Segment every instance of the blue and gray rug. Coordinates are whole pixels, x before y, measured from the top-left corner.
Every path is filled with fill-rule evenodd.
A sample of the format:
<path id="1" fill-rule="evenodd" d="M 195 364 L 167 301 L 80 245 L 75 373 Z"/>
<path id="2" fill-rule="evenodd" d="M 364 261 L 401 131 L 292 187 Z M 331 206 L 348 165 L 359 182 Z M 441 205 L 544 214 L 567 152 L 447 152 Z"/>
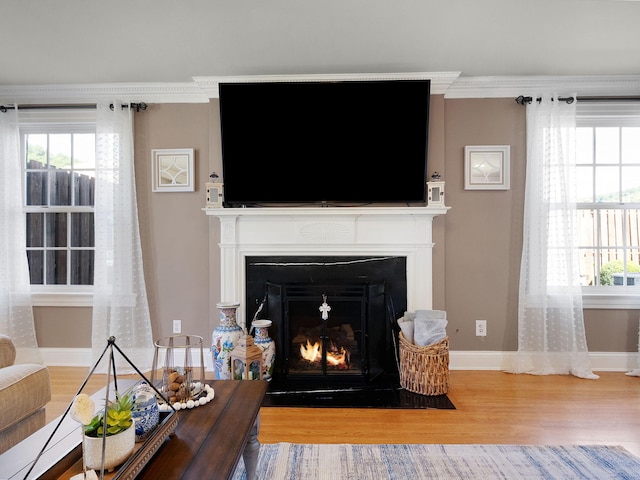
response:
<path id="1" fill-rule="evenodd" d="M 563 480 L 585 479 L 590 480 L 623 479 L 640 479 L 640 458 L 634 456 L 622 447 L 614 446 L 553 446 L 401 444 L 397 445 L 307 444 L 278 443 L 261 445 L 257 473 L 258 480 L 287 480 L 302 479 L 306 480 L 425 479 L 468 480 L 472 479 L 489 480 L 495 479 L 510 480 L 526 479 Z M 244 465 L 241 461 L 232 480 L 246 480 Z"/>

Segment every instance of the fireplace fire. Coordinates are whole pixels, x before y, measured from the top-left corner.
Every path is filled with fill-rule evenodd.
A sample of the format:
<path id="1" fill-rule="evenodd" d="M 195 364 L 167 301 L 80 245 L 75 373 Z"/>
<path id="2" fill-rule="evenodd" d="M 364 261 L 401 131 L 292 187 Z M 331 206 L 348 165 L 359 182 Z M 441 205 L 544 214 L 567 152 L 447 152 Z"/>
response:
<path id="1" fill-rule="evenodd" d="M 313 366 L 317 367 L 321 365 L 323 358 L 322 353 L 324 349 L 324 345 L 322 341 L 315 341 L 312 346 L 308 338 L 306 344 L 300 346 L 300 355 L 302 359 L 308 362 Z M 336 367 L 339 369 L 349 369 L 348 362 L 349 352 L 343 347 L 338 347 L 332 342 L 330 342 L 330 346 L 326 351 L 326 361 L 328 367 Z"/>
<path id="2" fill-rule="evenodd" d="M 324 362 L 326 362 L 326 367 L 341 370 L 350 369 L 351 346 L 355 343 L 353 330 L 347 323 L 337 329 L 333 329 L 328 332 L 328 341 L 323 341 L 317 334 L 313 333 L 302 334 L 295 337 L 292 341 L 294 346 L 299 344 L 300 359 L 298 362 L 302 370 L 306 364 L 312 369 L 317 368 L 322 368 Z"/>

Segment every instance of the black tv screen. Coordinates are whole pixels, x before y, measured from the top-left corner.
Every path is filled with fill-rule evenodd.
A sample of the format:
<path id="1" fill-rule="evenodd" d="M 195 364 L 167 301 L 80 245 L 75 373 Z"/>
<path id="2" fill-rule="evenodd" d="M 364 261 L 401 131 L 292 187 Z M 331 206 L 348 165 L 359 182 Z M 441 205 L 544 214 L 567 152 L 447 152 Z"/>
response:
<path id="1" fill-rule="evenodd" d="M 426 202 L 427 157 L 430 87 L 430 80 L 375 80 L 371 81 L 337 81 L 234 83 L 220 83 L 219 89 L 224 197 L 224 207 L 289 205 L 293 204 L 364 205 L 378 203 L 422 203 Z"/>

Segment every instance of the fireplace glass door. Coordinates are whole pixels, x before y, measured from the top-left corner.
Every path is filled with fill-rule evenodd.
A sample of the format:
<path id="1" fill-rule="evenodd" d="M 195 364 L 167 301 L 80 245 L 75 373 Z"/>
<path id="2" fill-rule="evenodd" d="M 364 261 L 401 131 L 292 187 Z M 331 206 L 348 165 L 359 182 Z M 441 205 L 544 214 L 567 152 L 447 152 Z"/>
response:
<path id="1" fill-rule="evenodd" d="M 285 329 L 288 339 L 286 357 L 288 361 L 288 375 L 294 377 L 302 375 L 362 375 L 366 354 L 366 288 L 362 285 L 344 285 L 339 287 L 293 286 L 285 287 Z"/>

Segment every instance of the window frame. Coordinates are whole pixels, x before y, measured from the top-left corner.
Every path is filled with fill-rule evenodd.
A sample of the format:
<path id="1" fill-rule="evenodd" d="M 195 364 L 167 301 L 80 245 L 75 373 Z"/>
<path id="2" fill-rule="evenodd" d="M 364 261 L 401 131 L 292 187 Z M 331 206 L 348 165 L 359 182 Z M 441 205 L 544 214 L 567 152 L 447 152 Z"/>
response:
<path id="1" fill-rule="evenodd" d="M 640 102 L 632 102 L 597 101 L 599 102 L 577 101 L 576 127 L 640 127 Z M 601 286 L 582 286 L 583 308 L 596 309 L 640 309 L 640 288 L 635 286 Z M 640 207 L 640 203 L 609 202 L 605 203 L 577 203 L 578 210 L 608 208 L 614 210 L 636 209 Z M 624 249 L 629 249 L 632 245 L 626 245 Z"/>
<path id="2" fill-rule="evenodd" d="M 81 108 L 77 109 L 71 109 L 27 109 L 19 111 L 20 150 L 23 187 L 26 187 L 26 143 L 25 134 L 90 133 L 96 134 L 96 109 Z M 93 305 L 93 285 L 39 285 L 31 284 L 32 302 L 34 306 L 56 306 L 87 307 Z M 27 206 L 23 195 L 23 212 L 26 218 L 27 213 L 40 212 L 44 213 L 65 212 L 95 212 L 95 206 Z M 25 253 L 27 248 L 25 244 Z"/>

